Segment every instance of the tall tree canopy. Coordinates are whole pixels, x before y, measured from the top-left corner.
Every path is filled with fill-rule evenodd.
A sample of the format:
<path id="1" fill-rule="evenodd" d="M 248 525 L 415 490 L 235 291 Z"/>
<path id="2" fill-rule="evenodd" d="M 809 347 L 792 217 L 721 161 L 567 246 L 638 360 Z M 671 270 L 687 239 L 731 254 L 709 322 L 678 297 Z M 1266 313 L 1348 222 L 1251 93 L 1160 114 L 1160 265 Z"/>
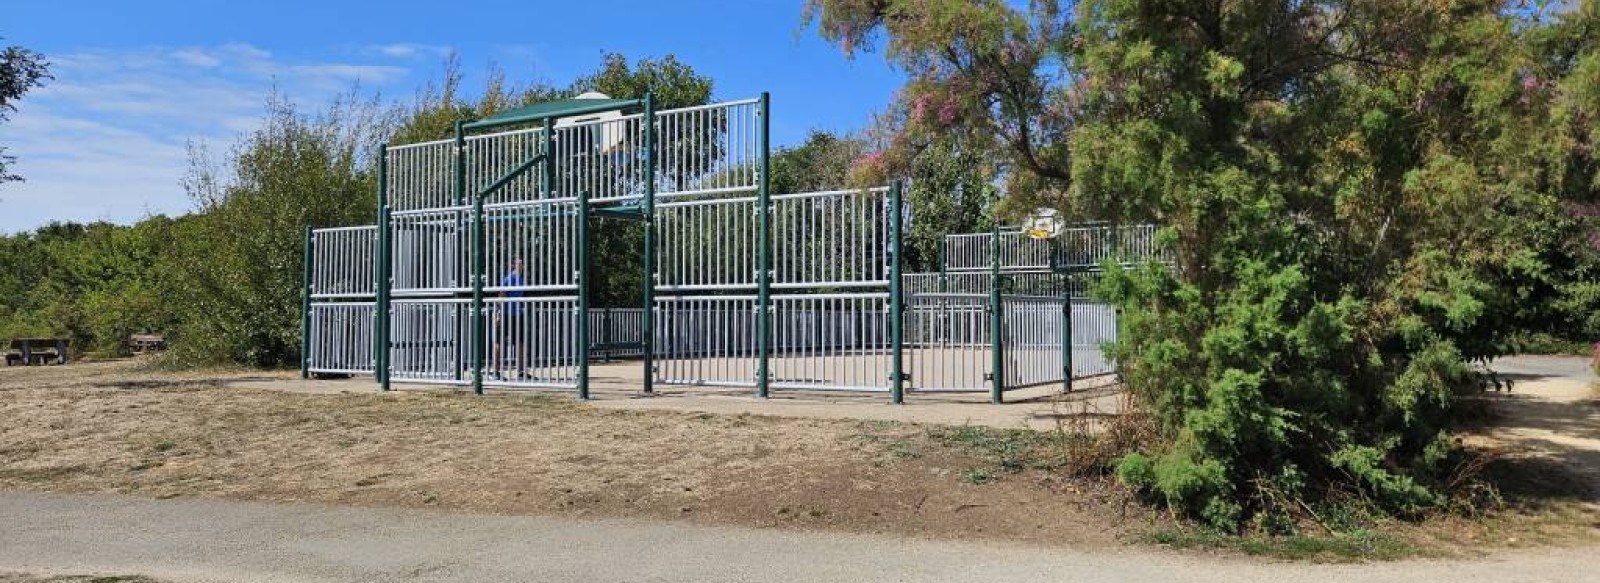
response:
<path id="1" fill-rule="evenodd" d="M 903 168 L 930 138 L 954 134 L 1003 152 L 1003 174 L 1013 200 L 1046 201 L 1098 218 L 1160 222 L 1179 260 L 1173 269 L 1151 266 L 1109 278 L 1105 293 L 1124 307 L 1122 342 L 1115 348 L 1128 386 L 1161 427 L 1164 444 L 1125 457 L 1118 469 L 1124 481 L 1175 508 L 1230 529 L 1248 517 L 1269 525 L 1293 510 L 1280 502 L 1355 494 L 1400 515 L 1415 514 L 1445 503 L 1447 478 L 1458 463 L 1449 430 L 1456 395 L 1477 385 L 1468 362 L 1504 351 L 1506 334 L 1526 323 L 1528 301 L 1565 306 L 1569 319 L 1600 307 L 1593 285 L 1573 275 L 1595 272 L 1592 213 L 1599 177 L 1594 157 L 1596 40 L 1600 25 L 1594 0 L 1555 12 L 1545 5 L 1486 0 L 1177 2 L 1164 0 L 1085 0 L 1069 11 L 1048 0 L 1020 10 L 998 1 L 812 0 L 807 13 L 823 34 L 851 53 L 886 39 L 886 55 L 912 75 L 897 105 L 911 114 L 884 159 Z"/>

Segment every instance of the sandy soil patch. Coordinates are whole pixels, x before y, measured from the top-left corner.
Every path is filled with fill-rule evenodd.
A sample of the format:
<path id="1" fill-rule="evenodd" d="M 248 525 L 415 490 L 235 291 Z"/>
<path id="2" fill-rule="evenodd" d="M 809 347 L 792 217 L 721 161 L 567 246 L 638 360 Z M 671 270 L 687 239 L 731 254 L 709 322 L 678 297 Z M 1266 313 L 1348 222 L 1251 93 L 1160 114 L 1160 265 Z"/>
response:
<path id="1" fill-rule="evenodd" d="M 938 438 L 919 425 L 874 421 L 810 419 L 590 407 L 560 396 L 494 395 L 481 398 L 446 392 L 319 394 L 240 388 L 239 381 L 286 381 L 289 373 L 145 371 L 126 361 L 0 371 L 0 488 L 46 491 L 126 493 L 154 497 L 206 497 L 384 506 L 440 507 L 487 513 L 646 517 L 785 528 L 821 528 L 935 537 L 993 538 L 1079 546 L 1115 543 L 1125 506 L 1119 495 L 1093 483 L 1071 482 L 1031 467 L 1001 468 L 966 444 L 968 436 Z"/>

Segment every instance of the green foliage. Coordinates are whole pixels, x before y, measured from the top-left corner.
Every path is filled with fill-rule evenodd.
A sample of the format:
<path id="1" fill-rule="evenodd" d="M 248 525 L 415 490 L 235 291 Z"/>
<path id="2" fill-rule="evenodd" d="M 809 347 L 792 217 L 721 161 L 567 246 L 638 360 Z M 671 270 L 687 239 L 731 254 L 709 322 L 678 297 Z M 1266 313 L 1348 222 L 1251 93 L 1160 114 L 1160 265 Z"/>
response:
<path id="1" fill-rule="evenodd" d="M 201 211 L 182 230 L 173 259 L 174 279 L 183 283 L 170 298 L 183 306 L 173 344 L 175 357 L 188 362 L 207 363 L 231 362 L 261 367 L 284 366 L 298 362 L 300 333 L 299 312 L 304 238 L 306 228 L 371 223 L 375 215 L 376 177 L 368 158 L 391 126 L 377 102 L 343 99 L 318 116 L 303 115 L 282 98 L 270 98 L 263 126 L 237 144 L 225 168 L 216 168 L 202 148 L 191 148 L 191 173 L 184 183 Z"/>
<path id="2" fill-rule="evenodd" d="M 176 219 L 153 217 L 133 226 L 53 224 L 31 233 L 0 238 L 0 338 L 68 335 L 81 350 L 115 353 L 130 332 L 166 333 L 177 364 L 229 363 L 265 367 L 293 365 L 298 359 L 304 229 L 374 223 L 376 182 L 373 157 L 379 144 L 431 140 L 451 135 L 456 119 L 477 119 L 511 107 L 598 90 L 619 97 L 641 97 L 646 90 L 656 90 L 663 107 L 678 107 L 708 102 L 712 82 L 670 56 L 628 63 L 621 55 L 607 55 L 598 70 L 561 90 L 537 83 L 517 87 L 493 70 L 481 92 L 469 99 L 463 92 L 455 59 L 447 60 L 440 82 L 428 84 L 408 105 L 389 105 L 353 94 L 309 115 L 276 94 L 268 99 L 263 124 L 220 157 L 203 145 L 190 146 L 190 171 L 183 184 L 195 203 L 195 212 Z M 598 231 L 594 263 L 622 267 L 600 270 L 595 305 L 636 305 L 643 282 L 639 229 L 632 223 Z"/>
<path id="3" fill-rule="evenodd" d="M 87 225 L 52 223 L 33 232 L 0 238 L 0 324 L 0 339 L 24 337 L 67 337 L 73 339 L 75 351 L 115 355 L 128 334 L 165 329 L 173 315 L 162 300 L 166 284 L 149 267 L 170 249 L 173 220 L 157 215 L 128 228 L 99 222 Z"/>
<path id="4" fill-rule="evenodd" d="M 1182 3 L 1145 0 L 1089 0 L 1067 15 L 1052 1 L 1033 2 L 1026 11 L 1001 2 L 928 2 L 917 0 L 811 0 L 806 18 L 852 55 L 883 40 L 887 57 L 910 74 L 878 173 L 902 173 L 939 136 L 953 136 L 999 165 L 1008 196 L 1000 211 L 1012 214 L 1041 202 L 1106 220 L 1160 222 L 1177 264 L 1108 271 L 1102 295 L 1123 308 L 1116 355 L 1126 383 L 1166 439 L 1122 459 L 1117 476 L 1150 499 L 1225 531 L 1249 524 L 1272 531 L 1305 506 L 1285 501 L 1361 496 L 1386 512 L 1409 517 L 1442 505 L 1447 473 L 1457 462 L 1449 432 L 1456 396 L 1479 385 L 1469 363 L 1506 352 L 1513 332 L 1527 329 L 1561 337 L 1600 336 L 1596 318 L 1600 170 L 1594 156 L 1600 95 L 1600 2 L 1587 0 L 1554 12 L 1543 5 L 1514 9 L 1492 1 Z"/>
<path id="5" fill-rule="evenodd" d="M 1500 281 L 1535 280 L 1551 268 L 1520 233 L 1556 208 L 1560 188 L 1538 176 L 1566 155 L 1533 147 L 1545 116 L 1526 99 L 1516 72 L 1534 60 L 1509 16 L 1470 2 L 1444 14 L 1422 4 L 1345 4 L 1339 31 L 1298 24 L 1318 8 L 1294 4 L 1210 8 L 1109 0 L 1084 4 L 1083 48 L 1075 54 L 1090 76 L 1083 98 L 1093 116 L 1073 137 L 1075 193 L 1118 217 L 1158 219 L 1171 226 L 1180 258 L 1175 271 L 1153 268 L 1110 277 L 1108 296 L 1125 307 L 1123 340 L 1117 351 L 1130 385 L 1170 436 L 1165 450 L 1124 459 L 1124 481 L 1217 528 L 1231 528 L 1251 513 L 1272 513 L 1275 488 L 1258 487 L 1260 477 L 1288 467 L 1310 479 L 1286 494 L 1317 497 L 1345 489 L 1359 492 L 1393 514 L 1414 517 L 1445 502 L 1440 486 L 1453 458 L 1448 428 L 1454 395 L 1477 386 L 1467 361 L 1497 354 L 1520 299 Z M 1173 20 L 1219 27 L 1217 35 L 1190 35 Z M 1399 29 L 1374 27 L 1384 21 L 1407 23 Z"/>
<path id="6" fill-rule="evenodd" d="M 10 114 L 16 111 L 15 102 L 32 89 L 42 86 L 44 81 L 54 79 L 49 72 L 49 63 L 45 56 L 34 51 L 18 46 L 9 46 L 0 52 L 0 122 L 8 121 Z M 0 146 L 0 183 L 23 180 L 20 176 L 9 173 L 7 167 L 16 160 L 13 156 L 6 155 L 4 146 Z"/>

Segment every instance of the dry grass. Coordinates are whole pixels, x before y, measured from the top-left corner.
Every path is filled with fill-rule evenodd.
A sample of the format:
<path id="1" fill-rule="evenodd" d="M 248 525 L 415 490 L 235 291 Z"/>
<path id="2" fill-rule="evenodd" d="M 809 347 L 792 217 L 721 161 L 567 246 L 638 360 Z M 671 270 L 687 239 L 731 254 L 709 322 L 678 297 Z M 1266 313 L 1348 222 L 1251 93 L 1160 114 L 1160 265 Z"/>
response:
<path id="1" fill-rule="evenodd" d="M 162 583 L 158 580 L 140 576 L 114 575 L 64 575 L 46 576 L 17 573 L 0 573 L 0 583 Z"/>
<path id="2" fill-rule="evenodd" d="M 647 517 L 766 527 L 821 528 L 932 537 L 992 538 L 1078 546 L 1115 543 L 1118 498 L 1101 484 L 1060 481 L 1045 467 L 996 467 L 987 454 L 906 424 L 594 409 L 561 397 L 464 395 L 448 392 L 316 395 L 222 387 L 231 380 L 262 375 L 254 372 L 173 373 L 142 370 L 126 362 L 0 371 L 0 477 L 0 488 L 76 492 L 114 492 L 153 497 L 203 497 L 381 506 L 438 507 L 485 513 Z"/>
<path id="3" fill-rule="evenodd" d="M 376 506 L 429 507 L 480 513 L 654 518 L 742 526 L 838 530 L 939 538 L 996 539 L 1082 547 L 1110 546 L 1127 539 L 1319 560 L 1477 554 L 1489 549 L 1594 542 L 1600 534 L 1600 508 L 1585 488 L 1584 462 L 1599 463 L 1586 449 L 1528 450 L 1528 436 L 1508 430 L 1470 440 L 1473 447 L 1505 449 L 1484 466 L 1509 502 L 1484 517 L 1440 516 L 1417 524 L 1382 520 L 1335 535 L 1266 540 L 1187 533 L 1161 514 L 1139 508 L 1103 478 L 1090 478 L 1128 444 L 1149 438 L 1147 425 L 1083 407 L 1061 411 L 1062 425 L 1054 432 L 679 412 L 599 409 L 578 404 L 564 396 L 493 395 L 480 397 L 448 392 L 306 394 L 229 387 L 240 379 L 290 375 L 249 371 L 162 372 L 125 361 L 0 371 L 0 485 L 0 489 L 121 493 L 158 498 L 198 497 Z M 1578 438 L 1600 429 L 1572 410 L 1529 402 L 1508 417 L 1530 416 L 1564 436 Z"/>

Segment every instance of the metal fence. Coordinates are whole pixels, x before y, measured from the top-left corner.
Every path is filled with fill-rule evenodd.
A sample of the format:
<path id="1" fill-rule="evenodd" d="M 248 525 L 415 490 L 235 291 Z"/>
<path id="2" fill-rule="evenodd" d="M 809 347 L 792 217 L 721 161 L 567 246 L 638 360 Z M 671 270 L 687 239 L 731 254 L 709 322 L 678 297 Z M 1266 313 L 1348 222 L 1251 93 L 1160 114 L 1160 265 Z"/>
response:
<path id="1" fill-rule="evenodd" d="M 1100 225 L 1064 228 L 1054 239 L 1033 239 L 1017 229 L 1002 229 L 996 232 L 952 235 L 946 237 L 942 245 L 945 271 L 949 272 L 986 271 L 995 267 L 996 259 L 1001 270 L 1008 272 L 1030 272 L 1078 271 L 1099 268 L 1106 262 L 1123 265 L 1152 261 L 1171 263 L 1172 257 L 1169 250 L 1158 244 L 1156 225 L 1136 224 L 1132 225 Z"/>
<path id="2" fill-rule="evenodd" d="M 909 216 L 893 188 L 778 194 L 767 193 L 768 107 L 765 97 L 682 109 L 545 120 L 507 131 L 387 148 L 381 154 L 379 225 L 318 230 L 308 234 L 305 300 L 306 369 L 316 372 L 373 373 L 387 386 L 388 380 L 510 388 L 551 387 L 585 390 L 592 359 L 643 359 L 647 389 L 655 383 L 791 389 L 897 392 L 902 385 L 916 391 L 1006 391 L 1115 370 L 1099 346 L 1116 335 L 1115 311 L 1086 301 L 1089 275 L 1060 272 L 1130 257 L 1161 257 L 1150 226 L 1069 228 L 1055 241 L 1032 240 L 1015 231 L 947 237 L 942 273 L 899 274 L 897 250 Z M 591 307 L 586 259 L 590 219 L 598 216 L 644 221 L 645 307 Z"/>
<path id="3" fill-rule="evenodd" d="M 373 320 L 375 316 L 375 304 L 369 299 L 364 301 L 321 303 L 311 303 L 310 308 L 310 321 L 309 367 L 312 372 L 331 374 L 370 374 L 375 370 L 376 362 L 374 357 Z"/>
<path id="4" fill-rule="evenodd" d="M 302 366 L 307 373 L 330 374 L 367 374 L 375 371 L 374 342 L 375 295 L 376 291 L 375 272 L 376 229 L 372 226 L 308 229 L 305 244 L 306 267 L 304 296 L 306 356 Z"/>

